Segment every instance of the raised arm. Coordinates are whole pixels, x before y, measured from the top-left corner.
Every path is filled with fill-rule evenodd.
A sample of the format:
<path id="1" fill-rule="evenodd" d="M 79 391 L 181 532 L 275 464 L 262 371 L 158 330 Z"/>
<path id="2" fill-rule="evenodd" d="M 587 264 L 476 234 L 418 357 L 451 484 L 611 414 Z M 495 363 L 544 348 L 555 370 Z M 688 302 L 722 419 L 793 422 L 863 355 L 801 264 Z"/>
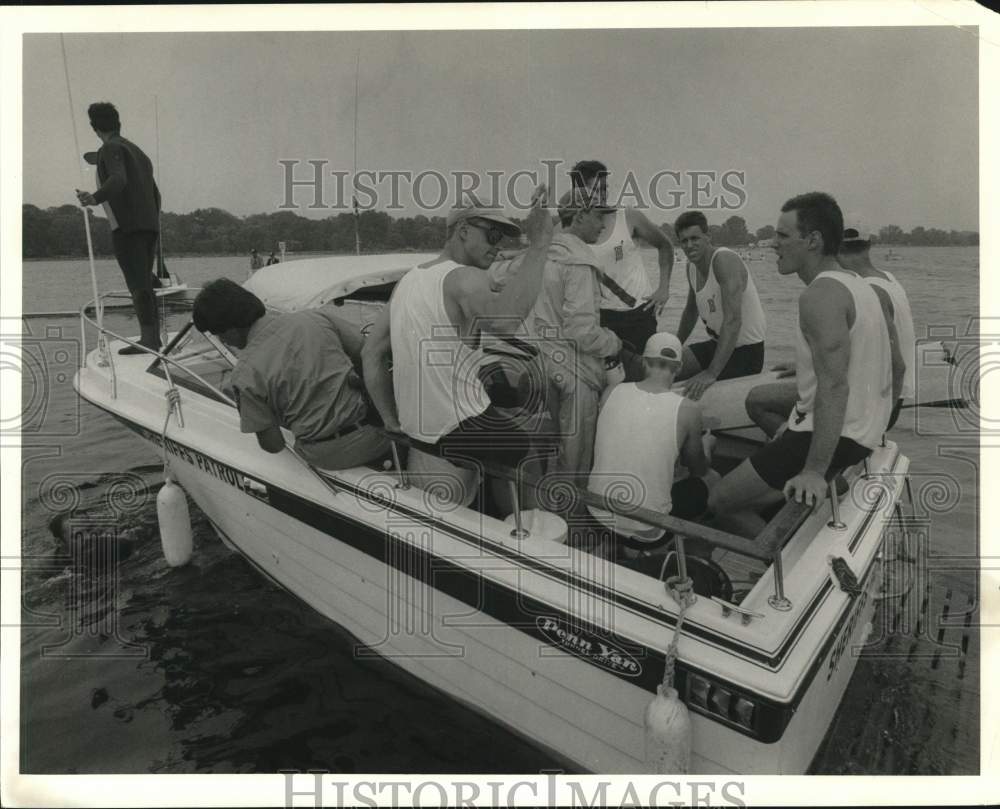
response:
<path id="1" fill-rule="evenodd" d="M 396 432 L 401 432 L 394 395 L 393 383 L 389 367 L 392 355 L 390 329 L 390 309 L 393 300 L 391 298 L 379 315 L 364 343 L 361 352 L 364 382 L 369 394 L 387 429 Z"/>
<path id="2" fill-rule="evenodd" d="M 674 253 L 673 246 L 663 230 L 651 222 L 641 211 L 629 208 L 626 212 L 626 221 L 631 233 L 640 238 L 657 250 L 660 280 L 659 285 L 643 307 L 662 309 L 669 299 L 669 290 L 674 261 Z"/>
<path id="3" fill-rule="evenodd" d="M 461 312 L 464 322 L 497 333 L 511 333 L 521 329 L 523 321 L 534 305 L 540 292 L 543 273 L 553 232 L 551 212 L 545 209 L 546 192 L 543 185 L 536 192 L 534 203 L 525 225 L 529 245 L 516 272 L 511 273 L 498 292 L 488 272 L 469 267 L 455 268 L 445 279 L 444 294 Z"/>
<path id="4" fill-rule="evenodd" d="M 742 325 L 742 298 L 748 282 L 747 275 L 748 271 L 736 254 L 728 251 L 719 251 L 714 262 L 713 271 L 720 287 L 723 318 L 715 352 L 709 367 L 700 372 L 685 383 L 685 395 L 696 402 L 710 386 L 715 383 L 728 362 L 735 348 Z"/>
<path id="5" fill-rule="evenodd" d="M 853 304 L 850 294 L 841 283 L 827 279 L 817 279 L 802 293 L 799 303 L 800 327 L 811 352 L 817 383 L 814 402 L 812 439 L 803 470 L 786 483 L 784 491 L 790 498 L 810 504 L 821 502 L 826 492 L 825 472 L 832 460 L 843 427 L 849 391 L 848 372 L 850 360 L 850 342 L 848 316 Z"/>

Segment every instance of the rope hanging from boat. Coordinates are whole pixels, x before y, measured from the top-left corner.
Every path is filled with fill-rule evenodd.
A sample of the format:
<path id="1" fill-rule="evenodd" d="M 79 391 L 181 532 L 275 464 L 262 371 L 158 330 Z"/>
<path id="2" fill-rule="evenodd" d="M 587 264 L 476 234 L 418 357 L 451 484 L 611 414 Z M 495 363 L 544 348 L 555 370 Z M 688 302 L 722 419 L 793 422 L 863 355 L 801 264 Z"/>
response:
<path id="1" fill-rule="evenodd" d="M 675 671 L 679 641 L 688 606 L 693 602 L 693 584 L 691 578 L 669 577 L 665 583 L 666 590 L 679 604 L 678 617 L 673 636 L 666 651 L 663 676 L 656 695 L 647 707 L 644 718 L 645 736 L 645 755 L 647 772 L 658 774 L 683 774 L 689 771 L 692 742 L 691 735 L 691 723 L 687 708 L 674 687 Z"/>
<path id="2" fill-rule="evenodd" d="M 164 472 L 165 476 L 169 476 L 169 460 L 167 452 L 167 439 L 166 432 L 171 416 L 175 410 L 180 414 L 180 392 L 176 387 L 172 386 L 166 391 L 167 409 L 163 427 L 161 431 L 161 445 L 163 460 Z"/>
<path id="3" fill-rule="evenodd" d="M 693 583 L 690 578 L 680 581 L 675 576 L 664 583 L 667 591 L 679 605 L 678 619 L 672 639 L 666 651 L 664 669 L 661 685 L 664 689 L 674 688 L 674 679 L 678 645 L 687 608 L 693 592 Z"/>

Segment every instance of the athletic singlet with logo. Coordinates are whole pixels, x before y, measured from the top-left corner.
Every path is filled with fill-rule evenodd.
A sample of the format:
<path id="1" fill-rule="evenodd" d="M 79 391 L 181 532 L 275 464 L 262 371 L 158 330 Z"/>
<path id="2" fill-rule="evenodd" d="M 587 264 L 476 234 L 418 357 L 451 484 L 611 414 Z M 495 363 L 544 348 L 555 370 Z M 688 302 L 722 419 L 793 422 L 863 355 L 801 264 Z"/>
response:
<path id="1" fill-rule="evenodd" d="M 653 286 L 642 258 L 640 250 L 633 240 L 627 221 L 625 208 L 619 208 L 612 219 L 610 215 L 605 217 L 605 227 L 598 242 L 590 246 L 598 261 L 598 267 L 636 300 L 635 305 L 630 307 L 602 283 L 601 287 L 601 309 L 623 311 L 628 311 L 639 306 L 643 300 L 652 294 Z"/>
<path id="2" fill-rule="evenodd" d="M 464 420 L 479 415 L 488 408 L 490 401 L 478 374 L 481 356 L 462 341 L 446 310 L 443 289 L 445 278 L 458 264 L 447 260 L 429 267 L 414 267 L 398 282 L 390 303 L 390 332 L 393 361 L 393 387 L 402 431 L 411 437 L 434 444 Z"/>
<path id="3" fill-rule="evenodd" d="M 904 288 L 889 272 L 882 270 L 888 280 L 875 276 L 869 276 L 866 280 L 871 284 L 882 288 L 888 293 L 893 305 L 894 315 L 893 319 L 897 332 L 899 347 L 906 365 L 900 398 L 912 398 L 915 394 L 915 331 L 909 302 Z"/>
<path id="4" fill-rule="evenodd" d="M 718 339 L 723 323 L 722 295 L 721 288 L 713 270 L 715 258 L 723 251 L 736 255 L 733 251 L 723 247 L 717 247 L 711 257 L 706 281 L 700 291 L 697 287 L 697 266 L 692 262 L 688 262 L 687 269 L 689 283 L 694 291 L 698 312 L 711 338 Z M 737 338 L 736 347 L 755 344 L 764 341 L 766 333 L 766 320 L 752 274 L 740 258 L 740 262 L 747 274 L 747 284 L 742 297 L 741 305 L 742 319 L 740 331 Z"/>
<path id="5" fill-rule="evenodd" d="M 892 407 L 892 384 L 891 353 L 884 313 L 876 293 L 863 277 L 848 271 L 825 271 L 818 274 L 812 283 L 825 277 L 843 284 L 853 297 L 855 312 L 854 324 L 850 329 L 850 358 L 847 375 L 849 390 L 841 436 L 852 439 L 863 446 L 873 449 L 878 445 L 888 423 Z M 789 417 L 788 428 L 795 431 L 812 431 L 817 381 L 810 348 L 797 321 L 796 326 L 796 346 L 798 400 Z"/>
<path id="6" fill-rule="evenodd" d="M 673 392 L 652 393 L 643 390 L 634 383 L 620 383 L 612 390 L 598 417 L 593 466 L 588 485 L 590 491 L 617 499 L 624 494 L 623 500 L 630 505 L 644 507 L 667 515 L 672 509 L 671 489 L 673 484 L 675 463 L 679 452 L 677 433 L 678 414 L 684 398 Z M 594 517 L 617 532 L 650 540 L 660 538 L 662 530 L 595 508 L 589 508 Z"/>

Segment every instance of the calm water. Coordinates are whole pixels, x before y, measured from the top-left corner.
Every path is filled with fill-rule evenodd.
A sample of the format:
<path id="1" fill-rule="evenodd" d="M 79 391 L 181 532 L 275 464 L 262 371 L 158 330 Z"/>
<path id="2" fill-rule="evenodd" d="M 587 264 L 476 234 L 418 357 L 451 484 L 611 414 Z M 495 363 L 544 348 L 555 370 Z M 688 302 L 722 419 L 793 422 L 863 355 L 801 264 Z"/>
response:
<path id="1" fill-rule="evenodd" d="M 559 766 L 534 748 L 472 712 L 454 704 L 381 659 L 355 659 L 352 638 L 267 581 L 221 544 L 203 517 L 193 507 L 195 554 L 190 566 L 170 570 L 162 560 L 156 529 L 155 496 L 142 490 L 163 480 L 157 456 L 108 416 L 78 401 L 69 384 L 79 352 L 78 321 L 70 317 L 24 320 L 23 409 L 25 422 L 22 478 L 25 628 L 22 633 L 21 770 L 34 773 L 267 772 L 288 768 L 357 772 L 531 772 Z M 955 494 L 935 511 L 929 534 L 933 554 L 976 555 L 978 440 L 969 411 L 907 409 L 892 435 L 911 459 L 917 489 L 942 481 Z M 875 263 L 895 273 L 908 289 L 920 338 L 930 328 L 950 328 L 963 336 L 978 305 L 978 252 L 971 248 L 895 248 L 902 261 L 883 262 L 884 251 L 875 251 Z M 75 565 L 47 527 L 51 517 L 74 507 L 96 524 L 108 510 L 109 494 L 124 533 L 115 600 L 108 580 Z M 86 261 L 27 262 L 23 264 L 23 312 L 75 310 L 91 289 Z M 770 256 L 750 263 L 769 319 L 768 362 L 789 358 L 798 279 L 780 279 Z M 907 762 L 875 761 L 847 745 L 856 729 L 837 726 L 817 767 L 822 772 L 905 772 Z M 978 772 L 978 747 L 955 742 L 908 756 L 909 767 L 921 772 Z M 168 265 L 192 287 L 217 276 L 245 279 L 246 257 L 169 259 Z M 903 711 L 978 712 L 978 707 L 917 684 L 898 707 Z M 863 658 L 845 701 L 848 711 L 862 711 L 880 677 L 891 677 L 885 664 Z M 662 327 L 676 327 L 686 291 L 678 265 Z M 101 289 L 125 287 L 114 261 L 99 261 Z M 134 321 L 122 314 L 108 317 L 128 334 L 137 331 Z M 917 398 L 940 399 L 957 394 L 928 389 Z M 968 589 L 972 580 L 955 576 L 951 587 Z M 124 479 L 139 495 L 122 497 Z"/>

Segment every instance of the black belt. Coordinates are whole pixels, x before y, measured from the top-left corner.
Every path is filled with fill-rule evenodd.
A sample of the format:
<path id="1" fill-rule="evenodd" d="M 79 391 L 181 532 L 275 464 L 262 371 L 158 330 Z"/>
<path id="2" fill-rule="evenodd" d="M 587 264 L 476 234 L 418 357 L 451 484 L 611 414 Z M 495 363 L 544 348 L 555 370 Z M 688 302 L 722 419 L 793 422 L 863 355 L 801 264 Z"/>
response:
<path id="1" fill-rule="evenodd" d="M 314 439 L 313 443 L 323 442 L 340 439 L 347 436 L 361 428 L 369 425 L 368 419 L 363 420 L 335 431 L 324 437 L 319 439 Z"/>

